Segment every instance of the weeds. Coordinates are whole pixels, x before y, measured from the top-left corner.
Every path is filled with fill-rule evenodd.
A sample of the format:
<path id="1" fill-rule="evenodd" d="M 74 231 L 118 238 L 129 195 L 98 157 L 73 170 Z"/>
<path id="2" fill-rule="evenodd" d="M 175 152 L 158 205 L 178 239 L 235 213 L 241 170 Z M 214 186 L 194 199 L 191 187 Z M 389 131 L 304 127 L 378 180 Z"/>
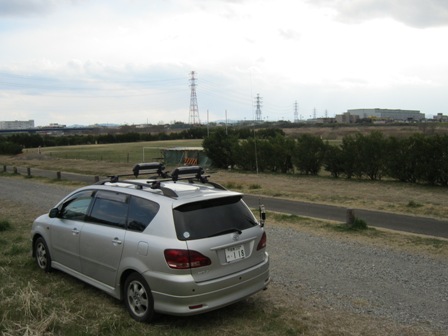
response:
<path id="1" fill-rule="evenodd" d="M 4 252 L 5 256 L 15 256 L 27 253 L 29 252 L 30 248 L 26 246 L 23 246 L 23 244 L 13 244 L 9 250 Z"/>
<path id="2" fill-rule="evenodd" d="M 12 229 L 12 227 L 9 221 L 5 220 L 1 220 L 0 223 L 0 232 L 8 231 Z"/>
<path id="3" fill-rule="evenodd" d="M 224 187 L 231 190 L 235 190 L 235 189 L 239 190 L 243 189 L 243 185 L 232 181 L 230 181 L 226 183 L 225 182 Z"/>
<path id="4" fill-rule="evenodd" d="M 412 200 L 408 202 L 407 207 L 412 208 L 419 208 L 423 206 L 423 204 L 421 204 Z"/>
<path id="5" fill-rule="evenodd" d="M 355 218 L 352 225 L 350 225 L 350 229 L 353 230 L 366 230 L 368 228 L 367 223 L 363 220 L 359 218 L 355 217 Z"/>

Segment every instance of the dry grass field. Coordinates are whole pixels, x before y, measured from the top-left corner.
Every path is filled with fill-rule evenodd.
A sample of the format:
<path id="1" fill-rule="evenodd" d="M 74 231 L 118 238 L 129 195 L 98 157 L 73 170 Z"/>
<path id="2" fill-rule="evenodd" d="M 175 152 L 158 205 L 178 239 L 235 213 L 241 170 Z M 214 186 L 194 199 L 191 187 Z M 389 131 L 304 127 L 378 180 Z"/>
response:
<path id="1" fill-rule="evenodd" d="M 446 134 L 448 131 L 447 125 L 443 123 L 422 123 L 418 124 L 396 125 L 381 125 L 381 124 L 369 126 L 363 125 L 356 126 L 356 125 L 347 126 L 335 124 L 333 127 L 321 127 L 317 126 L 313 127 L 291 128 L 282 129 L 288 136 L 296 136 L 300 134 L 310 134 L 319 136 L 324 140 L 336 140 L 340 141 L 344 136 L 356 133 L 368 134 L 373 131 L 378 131 L 382 133 L 387 137 L 392 136 L 400 138 L 401 137 L 407 137 L 416 133 L 429 134 Z"/>

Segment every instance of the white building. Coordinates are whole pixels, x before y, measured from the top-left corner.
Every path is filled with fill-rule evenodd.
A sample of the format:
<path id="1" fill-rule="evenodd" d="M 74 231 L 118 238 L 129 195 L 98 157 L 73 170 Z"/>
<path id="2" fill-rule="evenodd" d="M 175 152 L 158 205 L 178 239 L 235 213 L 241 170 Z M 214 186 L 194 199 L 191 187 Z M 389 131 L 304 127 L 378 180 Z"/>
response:
<path id="1" fill-rule="evenodd" d="M 23 121 L 19 121 L 15 120 L 17 121 L 0 121 L 0 129 L 6 129 L 10 130 L 15 129 L 25 129 L 34 128 L 34 120 Z"/>
<path id="2" fill-rule="evenodd" d="M 346 112 L 352 115 L 357 115 L 361 119 L 373 119 L 382 120 L 405 121 L 420 121 L 425 119 L 425 115 L 417 110 L 386 109 L 376 108 L 373 109 L 370 108 L 366 109 L 351 109 Z"/>

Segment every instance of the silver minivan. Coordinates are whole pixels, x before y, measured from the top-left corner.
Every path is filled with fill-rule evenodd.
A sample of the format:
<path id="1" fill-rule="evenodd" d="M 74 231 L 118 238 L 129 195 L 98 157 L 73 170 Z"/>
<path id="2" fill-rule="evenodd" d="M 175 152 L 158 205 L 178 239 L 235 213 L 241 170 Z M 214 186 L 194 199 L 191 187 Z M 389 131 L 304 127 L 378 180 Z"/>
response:
<path id="1" fill-rule="evenodd" d="M 215 183 L 209 182 L 201 167 L 183 167 L 175 169 L 172 174 L 164 173 L 161 163 L 137 164 L 133 170 L 136 179 L 121 180 L 122 176 L 111 176 L 110 180 L 81 188 L 71 193 L 62 200 L 48 213 L 37 218 L 32 225 L 32 250 L 38 266 L 47 272 L 54 268 L 63 271 L 94 286 L 123 301 L 131 316 L 138 321 L 151 321 L 155 312 L 176 315 L 191 315 L 207 312 L 234 303 L 266 288 L 270 281 L 269 270 L 269 257 L 266 251 L 266 234 L 264 230 L 264 208 L 258 221 L 242 199 L 243 194 L 230 191 Z M 143 173 L 158 174 L 147 179 L 138 178 Z"/>

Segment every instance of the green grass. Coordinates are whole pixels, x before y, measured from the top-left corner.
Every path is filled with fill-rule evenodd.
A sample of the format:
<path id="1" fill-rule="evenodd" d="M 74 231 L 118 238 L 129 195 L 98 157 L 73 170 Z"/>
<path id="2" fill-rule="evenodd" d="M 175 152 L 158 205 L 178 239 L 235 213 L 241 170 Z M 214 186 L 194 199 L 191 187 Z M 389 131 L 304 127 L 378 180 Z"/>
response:
<path id="1" fill-rule="evenodd" d="M 0 232 L 11 230 L 12 227 L 9 221 L 7 220 L 0 220 Z"/>

